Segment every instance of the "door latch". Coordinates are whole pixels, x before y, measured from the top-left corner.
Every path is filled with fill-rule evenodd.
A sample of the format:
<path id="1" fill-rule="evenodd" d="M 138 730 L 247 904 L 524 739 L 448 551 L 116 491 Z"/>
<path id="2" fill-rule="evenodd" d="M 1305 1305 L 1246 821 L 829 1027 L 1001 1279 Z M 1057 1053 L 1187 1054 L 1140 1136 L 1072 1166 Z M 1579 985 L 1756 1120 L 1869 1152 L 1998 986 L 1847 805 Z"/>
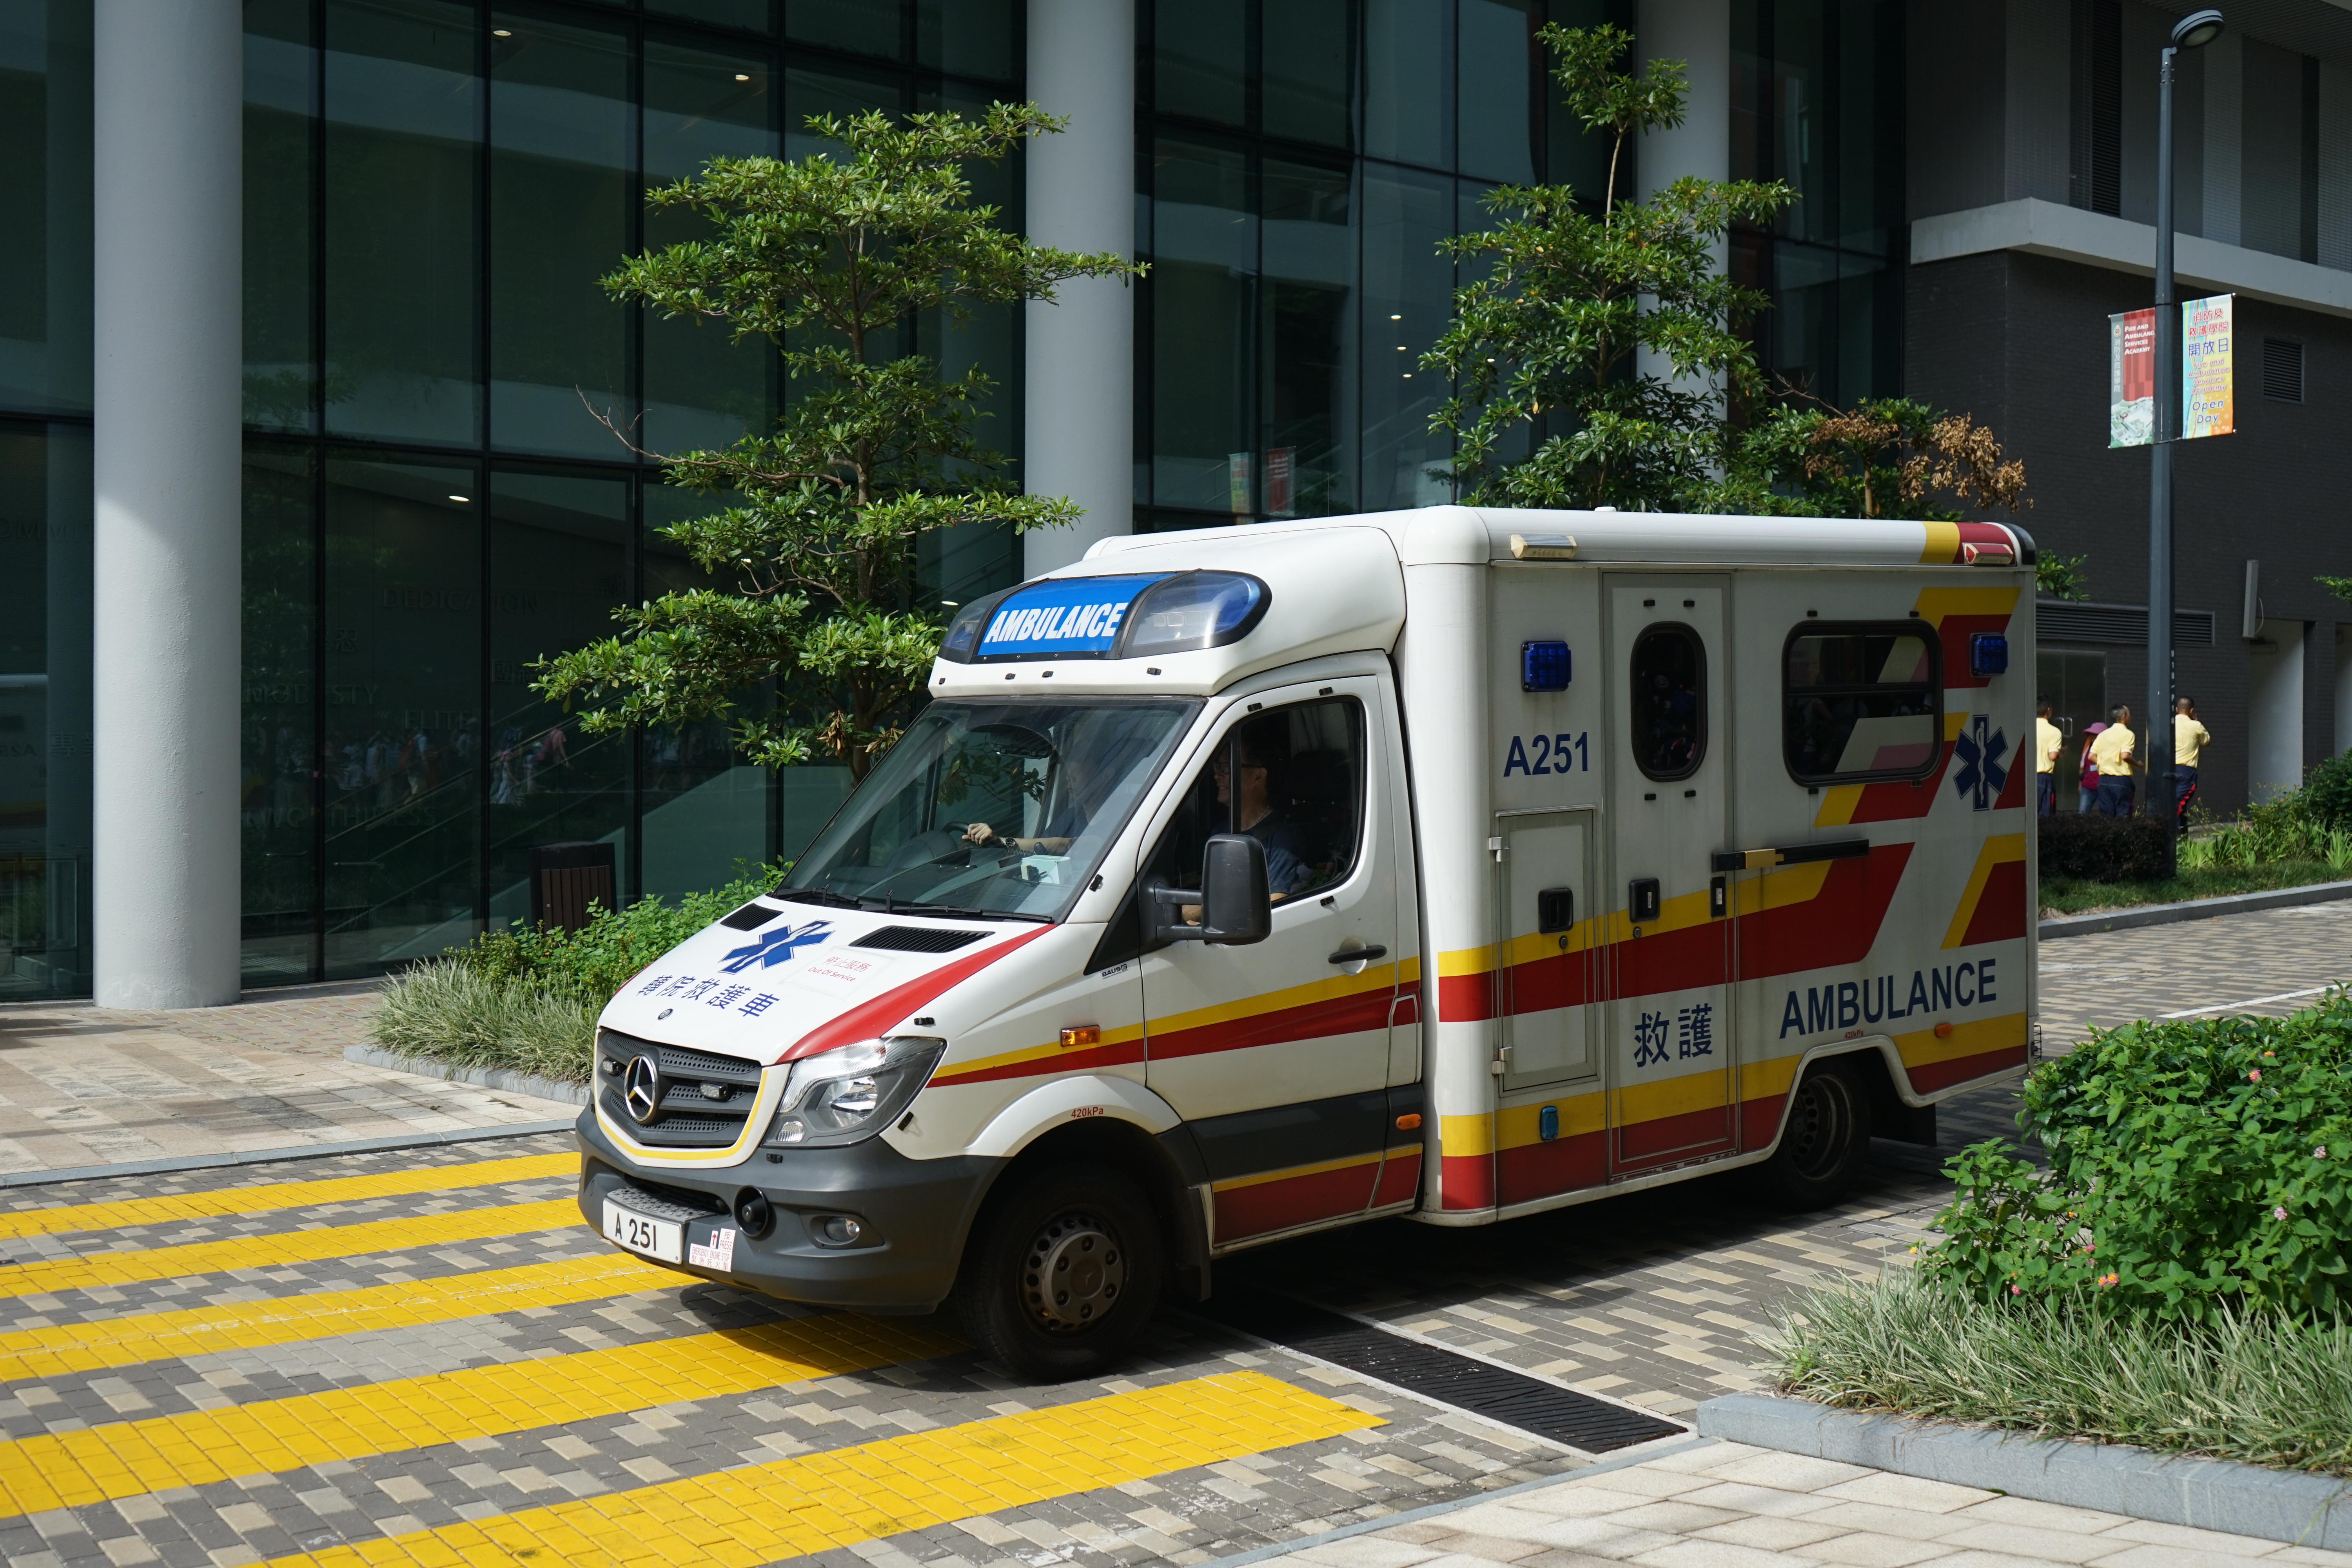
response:
<path id="1" fill-rule="evenodd" d="M 1506 857 L 1505 841 L 1500 836 L 1489 837 L 1486 842 L 1486 847 L 1496 863 L 1502 863 Z"/>
<path id="2" fill-rule="evenodd" d="M 1511 1057 L 1512 1047 L 1508 1046 L 1498 1047 L 1495 1058 L 1490 1063 L 1490 1073 L 1495 1076 L 1504 1076 L 1507 1071 Z"/>

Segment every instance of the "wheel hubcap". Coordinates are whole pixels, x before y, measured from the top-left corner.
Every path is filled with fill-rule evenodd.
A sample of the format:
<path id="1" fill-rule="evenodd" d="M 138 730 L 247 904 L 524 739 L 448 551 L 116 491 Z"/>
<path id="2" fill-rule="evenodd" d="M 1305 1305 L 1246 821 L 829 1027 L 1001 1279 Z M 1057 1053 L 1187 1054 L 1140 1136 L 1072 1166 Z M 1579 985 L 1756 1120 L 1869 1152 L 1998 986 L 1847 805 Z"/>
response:
<path id="1" fill-rule="evenodd" d="M 1853 1116 L 1846 1083 L 1837 1076 L 1823 1074 L 1809 1079 L 1799 1093 L 1787 1136 L 1792 1165 L 1803 1176 L 1818 1180 L 1834 1171 L 1851 1140 Z"/>
<path id="2" fill-rule="evenodd" d="M 1041 1228 L 1024 1258 L 1022 1289 L 1029 1310 L 1048 1329 L 1063 1334 L 1086 1330 L 1108 1317 L 1125 1282 L 1127 1262 L 1117 1238 L 1100 1217 L 1080 1210 L 1056 1215 Z"/>

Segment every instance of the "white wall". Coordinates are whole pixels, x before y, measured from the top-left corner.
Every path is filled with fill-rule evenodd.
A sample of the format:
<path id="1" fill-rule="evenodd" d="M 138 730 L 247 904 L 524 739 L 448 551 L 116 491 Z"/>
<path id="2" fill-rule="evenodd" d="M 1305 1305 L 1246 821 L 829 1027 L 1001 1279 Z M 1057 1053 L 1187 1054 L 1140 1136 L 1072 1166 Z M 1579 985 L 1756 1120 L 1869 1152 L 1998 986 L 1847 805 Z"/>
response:
<path id="1" fill-rule="evenodd" d="M 2301 782 L 2303 749 L 2303 649 L 2305 624 L 2274 619 L 2263 622 L 2263 640 L 2250 650 L 2249 746 L 2249 796 L 2258 804 L 2294 787 Z"/>

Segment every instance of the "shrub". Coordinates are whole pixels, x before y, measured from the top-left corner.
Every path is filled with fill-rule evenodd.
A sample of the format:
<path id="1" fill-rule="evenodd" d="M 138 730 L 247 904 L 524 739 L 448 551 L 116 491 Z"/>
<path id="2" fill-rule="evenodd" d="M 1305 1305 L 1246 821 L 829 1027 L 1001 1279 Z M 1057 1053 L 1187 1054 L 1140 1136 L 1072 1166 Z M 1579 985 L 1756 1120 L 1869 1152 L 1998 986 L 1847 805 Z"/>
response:
<path id="1" fill-rule="evenodd" d="M 2352 751 L 2334 754 L 2313 767 L 2293 797 L 2299 797 L 2303 813 L 2326 827 L 2352 829 Z"/>
<path id="2" fill-rule="evenodd" d="M 598 909 L 588 925 L 577 932 L 544 926 L 520 925 L 482 935 L 452 956 L 471 973 L 490 980 L 517 982 L 600 1008 L 634 974 L 688 937 L 781 880 L 784 868 L 740 867 L 738 879 L 716 890 L 684 895 L 675 904 L 649 896 L 621 910 Z"/>
<path id="3" fill-rule="evenodd" d="M 2037 820 L 2041 875 L 2095 881 L 2154 880 L 2165 876 L 2165 844 L 2169 824 L 2145 816 L 2113 818 L 2084 813 L 2063 813 Z"/>
<path id="4" fill-rule="evenodd" d="M 1947 1239 L 1922 1258 L 1923 1269 L 1978 1299 L 2085 1295 L 2170 1317 L 2209 1321 L 2224 1310 L 2267 1307 L 2299 1313 L 2352 1310 L 2347 1249 L 2352 1242 L 2352 997 L 2339 988 L 2315 1007 L 2287 1016 L 2139 1022 L 2103 1032 L 2027 1079 L 2020 1123 L 2038 1137 L 2051 1162 L 2044 1173 L 1992 1142 L 1966 1150 L 1947 1167 L 1960 1189 L 1936 1222 Z"/>
<path id="5" fill-rule="evenodd" d="M 591 1077 L 594 1021 L 601 1005 L 513 980 L 487 976 L 457 958 L 441 958 L 415 966 L 385 987 L 382 1005 L 371 1020 L 370 1031 L 378 1043 L 396 1053 L 463 1065 L 509 1068 L 562 1081 L 584 1084 Z"/>

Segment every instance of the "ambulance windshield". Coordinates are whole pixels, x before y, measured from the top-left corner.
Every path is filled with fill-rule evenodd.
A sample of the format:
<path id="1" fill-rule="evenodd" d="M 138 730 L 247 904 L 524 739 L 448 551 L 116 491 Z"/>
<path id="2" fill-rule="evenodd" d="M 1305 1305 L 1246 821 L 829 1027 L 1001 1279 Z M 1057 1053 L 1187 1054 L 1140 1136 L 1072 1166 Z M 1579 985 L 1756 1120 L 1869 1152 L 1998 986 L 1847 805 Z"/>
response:
<path id="1" fill-rule="evenodd" d="M 1104 699 L 1089 701 L 936 702 L 911 726 L 797 864 L 780 893 L 818 902 L 865 902 L 871 908 L 958 915 L 1057 919 L 1066 913 L 1200 705 L 1187 700 Z"/>

